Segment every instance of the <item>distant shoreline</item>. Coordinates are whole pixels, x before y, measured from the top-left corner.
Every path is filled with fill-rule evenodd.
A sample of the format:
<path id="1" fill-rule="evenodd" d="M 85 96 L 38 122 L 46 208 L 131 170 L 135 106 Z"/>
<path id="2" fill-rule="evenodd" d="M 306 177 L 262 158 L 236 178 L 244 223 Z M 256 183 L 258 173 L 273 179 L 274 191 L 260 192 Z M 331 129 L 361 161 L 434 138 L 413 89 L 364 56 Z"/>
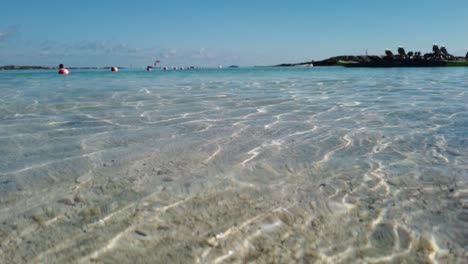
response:
<path id="1" fill-rule="evenodd" d="M 338 56 L 330 57 L 330 58 L 318 61 L 313 61 L 315 60 L 305 62 L 293 63 L 285 63 L 269 66 L 272 67 L 296 67 L 300 66 L 304 67 L 313 66 L 336 66 L 338 65 L 338 61 L 342 60 L 346 61 L 353 60 L 359 60 L 365 58 L 363 57 L 372 58 L 379 57 L 375 55 L 366 55 L 368 56 L 363 55 L 359 56 L 353 55 L 340 55 L 342 56 Z"/>
<path id="2" fill-rule="evenodd" d="M 327 59 L 319 61 L 313 61 L 315 60 L 305 62 L 295 63 L 284 63 L 275 65 L 259 66 L 253 66 L 256 67 L 300 67 L 321 66 L 336 66 L 339 60 L 343 60 L 347 61 L 352 60 L 359 60 L 365 57 L 379 57 L 375 55 L 364 56 L 364 55 L 360 56 L 350 55 L 343 55 L 339 56 L 331 57 Z M 35 66 L 25 65 L 21 66 L 13 65 L 7 65 L 3 66 L 0 66 L 0 70 L 56 70 L 59 68 L 56 66 Z M 107 66 L 105 67 L 66 67 L 69 69 L 110 69 L 112 66 Z M 234 68 L 237 67 L 233 65 L 228 68 Z M 125 67 L 116 66 L 121 69 L 124 69 Z"/>
<path id="3" fill-rule="evenodd" d="M 0 70 L 56 70 L 59 68 L 56 66 L 33 66 L 25 65 L 21 66 L 11 65 L 7 65 L 3 66 L 0 66 Z M 108 66 L 104 67 L 66 67 L 69 69 L 110 69 L 111 67 L 112 66 Z M 123 69 L 126 67 L 119 67 L 118 65 L 118 68 Z"/>

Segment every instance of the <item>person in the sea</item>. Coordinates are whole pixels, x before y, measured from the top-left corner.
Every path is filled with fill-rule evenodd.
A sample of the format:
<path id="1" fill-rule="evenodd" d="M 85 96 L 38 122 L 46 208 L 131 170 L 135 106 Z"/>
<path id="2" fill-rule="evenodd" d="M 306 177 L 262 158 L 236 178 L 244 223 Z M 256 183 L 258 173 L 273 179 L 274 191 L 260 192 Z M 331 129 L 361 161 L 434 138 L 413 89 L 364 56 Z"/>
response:
<path id="1" fill-rule="evenodd" d="M 69 74 L 69 70 L 63 67 L 65 66 L 62 64 L 59 65 L 59 69 L 58 73 L 61 74 Z"/>

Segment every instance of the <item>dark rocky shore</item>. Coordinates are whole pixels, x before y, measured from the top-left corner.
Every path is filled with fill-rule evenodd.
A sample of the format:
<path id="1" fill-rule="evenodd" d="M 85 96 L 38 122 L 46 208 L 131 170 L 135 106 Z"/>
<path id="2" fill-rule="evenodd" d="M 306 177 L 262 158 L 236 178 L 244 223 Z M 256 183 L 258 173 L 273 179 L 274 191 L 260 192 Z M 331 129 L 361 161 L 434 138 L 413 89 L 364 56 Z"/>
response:
<path id="1" fill-rule="evenodd" d="M 332 57 L 321 61 L 311 61 L 296 63 L 285 63 L 272 66 L 275 67 L 291 67 L 300 66 L 304 67 L 317 66 L 336 66 L 340 65 L 342 66 L 375 67 L 398 67 L 413 66 L 417 67 L 424 66 L 443 66 L 449 62 L 456 62 L 449 66 L 467 66 L 468 62 L 468 52 L 465 57 L 458 57 L 453 55 L 448 52 L 445 46 L 440 47 L 436 44 L 434 44 L 431 53 L 425 53 L 424 55 L 420 52 L 406 52 L 403 47 L 398 47 L 398 54 L 393 54 L 391 50 L 387 49 L 384 56 L 372 55 L 345 55 Z"/>

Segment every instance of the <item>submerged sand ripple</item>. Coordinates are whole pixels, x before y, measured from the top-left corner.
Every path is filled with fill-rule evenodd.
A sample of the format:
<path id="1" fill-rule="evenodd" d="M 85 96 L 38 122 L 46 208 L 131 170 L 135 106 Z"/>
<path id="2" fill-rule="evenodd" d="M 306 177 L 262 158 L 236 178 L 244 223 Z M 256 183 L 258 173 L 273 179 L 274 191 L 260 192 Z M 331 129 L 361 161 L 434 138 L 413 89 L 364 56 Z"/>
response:
<path id="1" fill-rule="evenodd" d="M 164 85 L 151 79 L 141 79 L 138 85 L 129 85 L 129 80 L 111 82 L 112 89 L 96 89 L 68 86 L 66 90 L 57 85 L 55 98 L 28 96 L 35 93 L 34 85 L 25 90 L 23 95 L 6 90 L 2 98 L 19 97 L 15 105 L 2 101 L 0 149 L 7 155 L 0 157 L 0 263 L 444 263 L 464 263 L 467 257 L 468 155 L 466 146 L 466 96 L 463 89 L 450 83 L 431 84 L 424 88 L 414 88 L 402 83 L 401 72 L 393 72 L 395 79 L 373 72 L 370 76 L 329 74 L 315 75 L 277 72 L 266 76 L 223 77 L 199 76 L 189 80 L 166 77 Z M 446 92 L 452 95 L 446 104 L 428 99 L 444 97 Z M 440 85 L 451 91 L 440 90 Z"/>

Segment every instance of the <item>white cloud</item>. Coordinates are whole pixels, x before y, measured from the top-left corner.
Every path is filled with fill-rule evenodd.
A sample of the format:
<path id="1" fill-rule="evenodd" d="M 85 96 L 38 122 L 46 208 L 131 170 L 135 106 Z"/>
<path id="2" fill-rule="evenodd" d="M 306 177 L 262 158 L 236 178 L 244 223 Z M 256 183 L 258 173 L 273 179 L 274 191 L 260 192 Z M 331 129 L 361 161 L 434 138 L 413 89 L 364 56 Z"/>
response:
<path id="1" fill-rule="evenodd" d="M 178 50 L 176 48 L 172 48 L 170 49 L 164 50 L 161 52 L 160 53 L 160 57 L 166 59 L 176 58 L 178 55 Z"/>
<path id="2" fill-rule="evenodd" d="M 191 58 L 196 59 L 210 59 L 208 60 L 214 59 L 217 57 L 217 53 L 215 51 L 207 49 L 208 48 L 202 48 L 197 51 L 192 52 L 191 57 Z"/>
<path id="3" fill-rule="evenodd" d="M 27 56 L 33 65 L 35 60 L 38 63 L 52 65 L 58 63 L 66 63 L 67 65 L 86 66 L 99 66 L 115 64 L 126 65 L 152 65 L 155 60 L 160 60 L 162 66 L 181 65 L 179 66 L 196 65 L 224 65 L 238 63 L 242 63 L 243 58 L 229 52 L 204 47 L 200 48 L 161 47 L 151 46 L 138 47 L 128 43 L 107 40 L 58 41 L 51 39 L 33 43 L 29 49 L 21 54 Z M 0 32 L 2 40 L 8 35 L 12 34 L 16 29 L 12 28 Z"/>
<path id="4" fill-rule="evenodd" d="M 0 31 L 0 41 L 6 40 L 9 37 L 17 31 L 16 27 L 10 27 L 3 31 Z"/>
<path id="5" fill-rule="evenodd" d="M 49 50 L 43 50 L 39 51 L 39 56 L 48 56 L 50 52 Z"/>
<path id="6" fill-rule="evenodd" d="M 194 60 L 196 61 L 203 60 L 207 61 L 215 59 L 219 57 L 217 52 L 213 50 L 205 48 L 201 48 L 197 50 L 191 49 L 183 49 L 172 48 L 168 49 L 165 49 L 159 53 L 160 58 L 163 59 L 172 61 L 187 60 Z"/>

